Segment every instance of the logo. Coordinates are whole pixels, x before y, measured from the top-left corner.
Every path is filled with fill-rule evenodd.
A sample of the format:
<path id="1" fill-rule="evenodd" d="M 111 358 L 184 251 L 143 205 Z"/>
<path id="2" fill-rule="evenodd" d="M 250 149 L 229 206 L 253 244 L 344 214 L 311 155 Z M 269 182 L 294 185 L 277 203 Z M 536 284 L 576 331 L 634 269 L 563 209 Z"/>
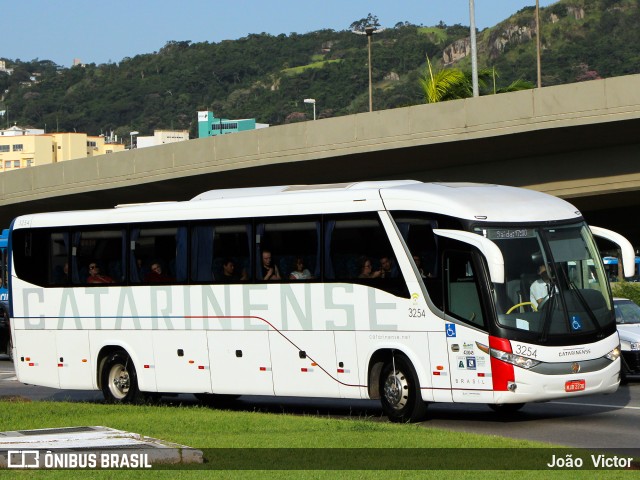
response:
<path id="1" fill-rule="evenodd" d="M 476 368 L 476 361 L 475 357 L 466 357 L 466 365 L 468 370 L 475 370 Z"/>
<path id="2" fill-rule="evenodd" d="M 446 324 L 445 328 L 446 330 L 446 336 L 451 338 L 456 337 L 456 325 L 454 324 Z"/>
<path id="3" fill-rule="evenodd" d="M 572 373 L 579 373 L 581 369 L 580 364 L 577 362 L 573 362 L 571 366 L 571 369 Z"/>
<path id="4" fill-rule="evenodd" d="M 8 450 L 8 462 L 7 467 L 10 468 L 22 469 L 35 468 L 39 468 L 39 451 L 35 450 Z"/>
<path id="5" fill-rule="evenodd" d="M 577 315 L 573 315 L 571 318 L 571 329 L 575 331 L 582 330 L 583 327 L 581 322 L 581 318 Z"/>

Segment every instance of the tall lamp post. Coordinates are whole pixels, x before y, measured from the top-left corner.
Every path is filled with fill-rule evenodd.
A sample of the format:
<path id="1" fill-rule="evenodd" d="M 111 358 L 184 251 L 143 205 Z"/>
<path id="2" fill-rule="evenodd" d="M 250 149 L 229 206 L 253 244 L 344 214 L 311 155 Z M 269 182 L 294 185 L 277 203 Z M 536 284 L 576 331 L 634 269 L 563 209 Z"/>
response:
<path id="1" fill-rule="evenodd" d="M 130 133 L 130 149 L 133 149 L 133 138 L 135 135 L 139 135 L 139 132 L 137 131 L 133 131 L 131 132 Z"/>
<path id="2" fill-rule="evenodd" d="M 316 120 L 316 101 L 315 99 L 308 98 L 303 100 L 303 102 L 307 104 L 313 104 L 313 120 Z"/>
<path id="3" fill-rule="evenodd" d="M 364 28 L 364 32 L 355 30 L 353 30 L 353 33 L 360 34 L 366 34 L 368 41 L 368 62 L 369 84 L 369 112 L 373 112 L 372 95 L 372 67 L 371 52 L 372 38 L 373 34 L 381 32 L 385 29 L 381 28 L 378 29 L 374 26 L 367 26 Z"/>
<path id="4" fill-rule="evenodd" d="M 368 64 L 369 86 L 369 112 L 373 112 L 372 103 L 372 67 L 371 52 L 372 36 L 375 31 L 375 28 L 371 26 L 367 26 L 365 29 L 365 34 L 367 35 L 368 43 Z"/>

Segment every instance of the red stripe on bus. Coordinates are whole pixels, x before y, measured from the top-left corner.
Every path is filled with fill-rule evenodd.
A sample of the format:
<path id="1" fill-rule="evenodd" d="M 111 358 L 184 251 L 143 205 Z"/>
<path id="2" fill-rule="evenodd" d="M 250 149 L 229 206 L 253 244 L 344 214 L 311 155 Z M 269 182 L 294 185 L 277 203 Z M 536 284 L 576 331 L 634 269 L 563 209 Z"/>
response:
<path id="1" fill-rule="evenodd" d="M 262 317 L 249 315 L 245 316 L 240 315 L 234 316 L 233 315 L 227 316 L 208 316 L 210 315 L 202 316 L 192 315 L 190 316 L 184 316 L 185 319 L 238 319 L 236 320 L 255 319 L 261 321 L 268 325 L 272 330 L 280 335 L 298 351 L 305 350 L 300 348 L 289 338 L 266 319 Z M 322 366 L 316 363 L 311 356 L 307 355 L 307 358 L 322 370 L 326 375 L 339 384 L 349 387 L 359 387 L 366 388 L 368 385 L 352 384 L 346 383 L 339 380 Z M 260 367 L 260 371 L 266 371 L 266 368 Z"/>

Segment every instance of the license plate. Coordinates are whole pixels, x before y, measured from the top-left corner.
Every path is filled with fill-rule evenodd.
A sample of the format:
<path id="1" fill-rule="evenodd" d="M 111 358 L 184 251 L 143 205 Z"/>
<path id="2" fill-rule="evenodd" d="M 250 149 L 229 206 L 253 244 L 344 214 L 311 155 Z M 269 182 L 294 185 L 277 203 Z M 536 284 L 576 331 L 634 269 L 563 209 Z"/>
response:
<path id="1" fill-rule="evenodd" d="M 575 380 L 571 381 L 567 381 L 565 384 L 565 391 L 568 392 L 573 392 L 585 390 L 586 386 L 585 384 L 585 380 Z"/>

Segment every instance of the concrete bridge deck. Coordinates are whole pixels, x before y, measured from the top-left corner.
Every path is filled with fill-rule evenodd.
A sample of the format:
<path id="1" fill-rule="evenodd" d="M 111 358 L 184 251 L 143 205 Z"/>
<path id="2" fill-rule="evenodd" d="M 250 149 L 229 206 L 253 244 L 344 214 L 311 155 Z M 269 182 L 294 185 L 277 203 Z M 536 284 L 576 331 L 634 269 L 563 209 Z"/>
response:
<path id="1" fill-rule="evenodd" d="M 508 184 L 539 190 L 571 200 L 589 217 L 606 219 L 610 226 L 640 239 L 640 233 L 624 214 L 618 215 L 619 206 L 626 212 L 640 205 L 640 74 L 463 100 L 401 108 L 273 127 L 265 129 L 129 151 L 9 172 L 0 175 L 0 223 L 5 226 L 18 214 L 42 211 L 111 207 L 117 204 L 148 201 L 185 200 L 209 189 L 284 184 L 321 183 L 390 178 L 411 178 L 426 181 L 475 181 Z"/>

